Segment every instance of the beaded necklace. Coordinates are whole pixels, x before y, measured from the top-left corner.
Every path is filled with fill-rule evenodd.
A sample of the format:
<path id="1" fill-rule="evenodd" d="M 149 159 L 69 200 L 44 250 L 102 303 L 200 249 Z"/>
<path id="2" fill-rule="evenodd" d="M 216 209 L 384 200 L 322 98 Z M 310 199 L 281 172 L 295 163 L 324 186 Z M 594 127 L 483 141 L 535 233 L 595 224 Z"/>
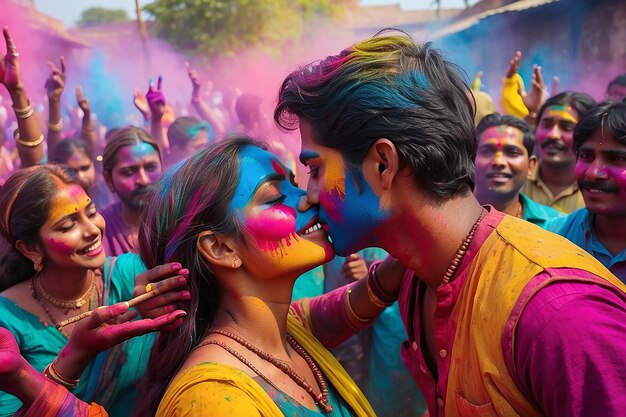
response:
<path id="1" fill-rule="evenodd" d="M 68 308 L 65 313 L 67 315 L 70 309 L 78 309 L 84 305 L 89 300 L 89 309 L 92 310 L 99 306 L 99 297 L 96 285 L 96 279 L 92 270 L 91 272 L 92 278 L 89 290 L 78 299 L 74 300 L 64 300 L 58 299 L 46 293 L 41 282 L 41 278 L 38 273 L 31 280 L 29 287 L 32 296 L 43 309 L 51 324 L 53 324 L 62 335 L 69 339 L 69 334 L 59 327 L 59 322 L 55 320 L 50 310 L 46 304 L 46 300 L 56 307 L 64 308 Z M 74 305 L 80 300 L 84 299 L 88 295 L 90 296 L 83 302 L 82 302 L 80 307 L 67 307 L 68 303 Z M 51 298 L 55 301 L 50 301 Z"/>
<path id="2" fill-rule="evenodd" d="M 235 341 L 264 360 L 270 363 L 287 375 L 291 379 L 311 396 L 317 405 L 326 413 L 331 413 L 334 407 L 328 403 L 329 395 L 327 384 L 321 371 L 313 359 L 300 345 L 291 334 L 287 334 L 287 340 L 291 346 L 305 361 L 311 370 L 321 391 L 318 395 L 313 388 L 304 378 L 297 374 L 289 364 L 256 347 L 241 337 L 224 330 L 216 329 L 211 329 L 208 334 L 218 333 Z M 221 347 L 247 366 L 276 390 L 281 391 L 272 381 L 255 367 L 241 354 L 234 349 L 222 342 L 217 340 L 209 340 L 199 344 L 194 350 L 207 345 L 213 344 Z"/>
<path id="3" fill-rule="evenodd" d="M 462 243 L 457 251 L 442 280 L 440 286 L 448 284 L 450 280 L 455 273 L 457 269 L 464 257 L 473 239 L 478 226 L 486 214 L 486 211 L 483 209 L 480 215 L 472 227 L 470 231 Z"/>

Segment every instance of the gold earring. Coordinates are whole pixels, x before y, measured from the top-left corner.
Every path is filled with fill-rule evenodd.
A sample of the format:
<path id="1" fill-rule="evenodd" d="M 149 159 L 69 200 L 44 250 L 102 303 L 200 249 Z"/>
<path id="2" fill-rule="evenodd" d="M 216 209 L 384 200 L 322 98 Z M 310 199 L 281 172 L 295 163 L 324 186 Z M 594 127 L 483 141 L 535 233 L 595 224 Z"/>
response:
<path id="1" fill-rule="evenodd" d="M 36 272 L 41 272 L 43 269 L 42 258 L 41 256 L 37 256 L 33 261 L 33 267 Z"/>

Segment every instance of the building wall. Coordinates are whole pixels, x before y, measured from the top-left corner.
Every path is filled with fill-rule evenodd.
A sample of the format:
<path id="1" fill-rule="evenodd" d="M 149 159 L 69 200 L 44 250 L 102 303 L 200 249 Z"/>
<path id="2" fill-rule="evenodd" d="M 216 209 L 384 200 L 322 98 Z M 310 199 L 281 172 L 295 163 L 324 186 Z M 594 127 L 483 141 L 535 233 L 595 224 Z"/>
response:
<path id="1" fill-rule="evenodd" d="M 449 56 L 463 67 L 471 78 L 476 71 L 482 70 L 485 74 L 483 79 L 486 90 L 495 98 L 499 97 L 502 78 L 515 51 L 522 50 L 523 56 L 520 72 L 528 87 L 530 82 L 533 64 L 541 64 L 548 86 L 553 76 L 561 78 L 561 90 L 572 89 L 589 93 L 597 99 L 602 99 L 607 82 L 619 73 L 626 72 L 626 0 L 563 0 L 524 10 L 493 15 L 481 20 L 472 27 L 437 40 L 436 44 L 445 49 Z"/>

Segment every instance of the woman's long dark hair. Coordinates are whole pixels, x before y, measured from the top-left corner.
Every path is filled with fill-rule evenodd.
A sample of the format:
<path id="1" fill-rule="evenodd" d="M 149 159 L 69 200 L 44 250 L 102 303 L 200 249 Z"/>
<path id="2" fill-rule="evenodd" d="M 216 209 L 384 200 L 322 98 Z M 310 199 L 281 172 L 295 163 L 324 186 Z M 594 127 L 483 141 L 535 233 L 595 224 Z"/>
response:
<path id="1" fill-rule="evenodd" d="M 60 167 L 53 165 L 38 165 L 16 171 L 7 181 L 0 192 L 0 233 L 11 248 L 0 255 L 0 292 L 33 276 L 35 272 L 32 261 L 15 248 L 16 242 L 21 240 L 27 244 L 32 244 L 38 242 L 40 229 L 47 220 L 50 213 L 50 201 L 61 184 L 77 184 L 85 188 L 83 184 L 72 178 Z"/>
<path id="2" fill-rule="evenodd" d="M 199 253 L 197 247 L 199 233 L 209 230 L 219 235 L 242 237 L 239 225 L 230 211 L 229 207 L 239 181 L 239 152 L 246 146 L 266 147 L 245 136 L 236 136 L 213 145 L 171 169 L 161 179 L 144 215 L 144 223 L 139 235 L 140 253 L 148 268 L 170 262 L 179 262 L 189 270 L 188 285 L 192 299 L 182 306 L 187 314 L 181 327 L 174 331 L 160 334 L 152 350 L 143 387 L 144 392 L 134 416 L 153 416 L 170 381 L 176 374 L 188 355 L 204 336 L 213 319 L 220 304 L 222 291 L 210 265 Z"/>

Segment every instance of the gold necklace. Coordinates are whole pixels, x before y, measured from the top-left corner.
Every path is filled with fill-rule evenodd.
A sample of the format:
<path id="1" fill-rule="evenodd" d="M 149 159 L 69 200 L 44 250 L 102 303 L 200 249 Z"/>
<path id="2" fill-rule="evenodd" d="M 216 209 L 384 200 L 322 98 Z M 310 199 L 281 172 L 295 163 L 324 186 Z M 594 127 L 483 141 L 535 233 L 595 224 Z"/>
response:
<path id="1" fill-rule="evenodd" d="M 50 310 L 46 305 L 47 298 L 45 296 L 53 297 L 46 293 L 40 281 L 41 277 L 34 276 L 31 280 L 29 287 L 32 296 L 42 308 L 52 325 L 64 336 L 69 339 L 69 334 L 62 329 L 64 328 L 59 328 L 59 322 L 55 320 Z M 92 282 L 90 286 L 90 290 L 85 294 L 90 293 L 89 302 L 89 309 L 92 310 L 99 306 L 99 295 L 95 284 L 96 280 L 92 269 Z M 36 284 L 40 287 L 42 292 L 38 291 Z M 68 308 L 65 314 L 69 312 Z"/>
<path id="2" fill-rule="evenodd" d="M 33 294 L 39 295 L 48 302 L 54 306 L 66 310 L 66 314 L 71 310 L 75 310 L 79 309 L 91 300 L 96 289 L 96 280 L 93 271 L 91 271 L 91 282 L 89 287 L 86 292 L 76 299 L 68 300 L 55 297 L 48 293 L 43 286 L 41 279 L 41 275 L 38 274 L 33 277 L 32 281 L 34 289 Z"/>

